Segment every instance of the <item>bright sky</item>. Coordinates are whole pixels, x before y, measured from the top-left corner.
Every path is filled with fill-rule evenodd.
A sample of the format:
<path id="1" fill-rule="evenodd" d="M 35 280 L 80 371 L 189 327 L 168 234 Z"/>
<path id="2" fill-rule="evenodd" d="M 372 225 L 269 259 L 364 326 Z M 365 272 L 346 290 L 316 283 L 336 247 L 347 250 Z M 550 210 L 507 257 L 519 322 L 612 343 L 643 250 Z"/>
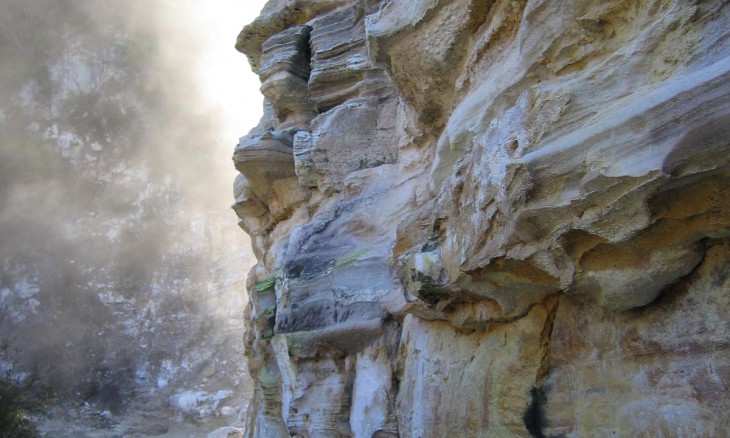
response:
<path id="1" fill-rule="evenodd" d="M 226 210 L 233 201 L 232 192 L 233 182 L 237 173 L 231 160 L 232 153 L 239 138 L 245 135 L 258 124 L 262 114 L 263 98 L 259 90 L 260 84 L 258 77 L 252 72 L 245 55 L 235 49 L 236 38 L 244 26 L 253 21 L 260 13 L 267 0 L 157 0 L 159 6 L 155 24 L 159 33 L 160 54 L 166 58 L 162 64 L 171 67 L 184 69 L 198 76 L 197 84 L 202 88 L 204 98 L 199 101 L 193 101 L 190 105 L 198 105 L 203 115 L 214 117 L 221 130 L 216 144 L 200 145 L 209 151 L 212 157 L 220 166 L 217 174 L 203 182 L 213 197 L 221 197 L 220 205 Z M 227 210 L 234 224 L 234 215 Z M 241 232 L 240 237 L 244 238 L 245 234 Z"/>
<path id="2" fill-rule="evenodd" d="M 162 7 L 157 24 L 166 66 L 181 66 L 199 77 L 197 81 L 205 98 L 193 104 L 202 106 L 201 110 L 221 124 L 218 144 L 206 145 L 215 161 L 220 163 L 220 170 L 215 181 L 208 181 L 211 190 L 225 197 L 226 204 L 232 201 L 229 189 L 223 189 L 215 183 L 223 183 L 227 187 L 232 187 L 236 172 L 231 161 L 232 154 L 239 137 L 244 136 L 257 125 L 262 114 L 263 98 L 259 90 L 260 84 L 258 77 L 252 72 L 245 55 L 235 49 L 236 38 L 244 26 L 253 21 L 260 13 L 267 0 L 159 0 Z"/>
<path id="3" fill-rule="evenodd" d="M 259 14 L 267 0 L 162 0 L 165 12 L 164 18 L 177 36 L 173 41 L 162 41 L 170 45 L 167 50 L 176 51 L 185 50 L 184 40 L 194 41 L 197 46 L 195 63 L 193 68 L 197 70 L 203 90 L 210 102 L 220 106 L 223 111 L 223 138 L 230 139 L 231 149 L 239 137 L 245 134 L 253 127 L 257 125 L 262 113 L 263 98 L 259 91 L 260 84 L 257 76 L 253 74 L 244 55 L 234 49 L 236 38 L 243 27 L 254 20 Z M 197 52 L 202 52 L 202 56 L 198 56 Z M 169 55 L 174 58 L 174 53 Z"/>
<path id="4" fill-rule="evenodd" d="M 224 126 L 226 138 L 236 139 L 247 133 L 249 129 L 257 125 L 262 113 L 263 98 L 259 91 L 260 84 L 257 76 L 252 73 L 245 56 L 234 49 L 236 38 L 243 26 L 251 22 L 258 16 L 266 0 L 191 0 L 196 5 L 195 12 L 204 27 L 209 38 L 206 59 L 200 60 L 202 83 L 211 99 L 221 105 L 225 114 Z"/>

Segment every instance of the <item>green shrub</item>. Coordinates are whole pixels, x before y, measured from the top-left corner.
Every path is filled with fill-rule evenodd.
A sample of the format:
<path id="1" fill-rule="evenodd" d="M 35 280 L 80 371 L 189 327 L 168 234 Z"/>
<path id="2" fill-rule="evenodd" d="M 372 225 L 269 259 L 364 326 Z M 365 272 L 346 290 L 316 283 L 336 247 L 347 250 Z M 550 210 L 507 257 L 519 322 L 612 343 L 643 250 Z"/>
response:
<path id="1" fill-rule="evenodd" d="M 6 338 L 0 338 L 0 438 L 30 438 L 39 436 L 35 425 L 29 416 L 30 412 L 40 412 L 40 404 L 30 391 L 35 382 L 33 375 L 24 375 L 20 377 L 13 371 L 17 352 Z M 3 305 L 0 309 L 0 328 L 7 313 L 7 308 Z"/>
<path id="2" fill-rule="evenodd" d="M 34 423 L 30 419 L 28 415 L 31 411 L 35 411 L 37 407 L 32 398 L 28 396 L 29 391 L 29 386 L 27 382 L 20 382 L 16 381 L 11 377 L 6 375 L 4 378 L 0 379 L 0 438 L 24 438 L 39 437 L 38 433 Z"/>

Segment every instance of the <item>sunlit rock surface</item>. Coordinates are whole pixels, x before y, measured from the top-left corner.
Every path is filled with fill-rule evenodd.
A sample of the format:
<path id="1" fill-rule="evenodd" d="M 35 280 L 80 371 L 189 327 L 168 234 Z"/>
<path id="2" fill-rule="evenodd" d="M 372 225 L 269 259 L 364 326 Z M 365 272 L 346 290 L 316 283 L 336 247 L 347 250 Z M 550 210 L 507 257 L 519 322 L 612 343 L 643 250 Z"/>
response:
<path id="1" fill-rule="evenodd" d="M 256 384 L 246 436 L 359 437 L 654 436 L 717 436 L 728 429 L 730 244 L 730 9 L 725 1 L 514 1 L 426 0 L 420 1 L 270 0 L 258 19 L 242 30 L 237 45 L 261 77 L 268 110 L 258 127 L 241 141 L 234 158 L 239 172 L 236 210 L 243 228 L 253 236 L 258 262 L 249 275 L 248 363 Z M 280 139 L 276 150 L 267 148 L 272 138 Z"/>

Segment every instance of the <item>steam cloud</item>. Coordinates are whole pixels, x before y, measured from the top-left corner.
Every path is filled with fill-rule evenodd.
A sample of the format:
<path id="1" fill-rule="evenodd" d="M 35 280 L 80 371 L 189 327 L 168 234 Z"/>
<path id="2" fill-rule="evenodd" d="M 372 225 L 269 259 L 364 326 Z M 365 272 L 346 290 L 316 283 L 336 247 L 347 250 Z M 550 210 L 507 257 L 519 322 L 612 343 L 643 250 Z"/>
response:
<path id="1" fill-rule="evenodd" d="M 245 237 L 230 211 L 232 172 L 229 158 L 235 139 L 228 137 L 221 108 L 211 101 L 201 88 L 198 66 L 207 48 L 185 6 L 191 2 L 107 0 L 0 0 L 0 211 L 0 302 L 3 307 L 2 333 L 19 348 L 13 364 L 21 372 L 37 372 L 47 396 L 95 403 L 99 409 L 122 414 L 136 403 L 162 409 L 180 388 L 208 382 L 205 390 L 245 391 L 245 375 L 241 353 L 241 314 L 244 303 L 243 273 L 252 262 Z M 229 38 L 232 53 L 235 30 Z"/>

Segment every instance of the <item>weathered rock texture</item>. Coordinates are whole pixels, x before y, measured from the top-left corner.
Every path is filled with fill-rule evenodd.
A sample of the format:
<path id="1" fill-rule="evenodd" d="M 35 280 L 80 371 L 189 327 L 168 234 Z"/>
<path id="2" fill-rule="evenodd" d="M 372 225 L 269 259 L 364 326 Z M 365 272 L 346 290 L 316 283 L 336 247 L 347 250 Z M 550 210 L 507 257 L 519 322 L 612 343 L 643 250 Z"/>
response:
<path id="1" fill-rule="evenodd" d="M 261 77 L 267 112 L 261 122 L 236 148 L 236 209 L 243 228 L 251 234 L 259 261 L 249 276 L 248 361 L 257 385 L 249 419 L 249 437 L 717 436 L 729 430 L 730 351 L 730 9 L 726 1 L 628 0 L 589 1 L 439 0 L 399 1 L 351 0 L 272 0 L 239 37 L 237 45 Z"/>

